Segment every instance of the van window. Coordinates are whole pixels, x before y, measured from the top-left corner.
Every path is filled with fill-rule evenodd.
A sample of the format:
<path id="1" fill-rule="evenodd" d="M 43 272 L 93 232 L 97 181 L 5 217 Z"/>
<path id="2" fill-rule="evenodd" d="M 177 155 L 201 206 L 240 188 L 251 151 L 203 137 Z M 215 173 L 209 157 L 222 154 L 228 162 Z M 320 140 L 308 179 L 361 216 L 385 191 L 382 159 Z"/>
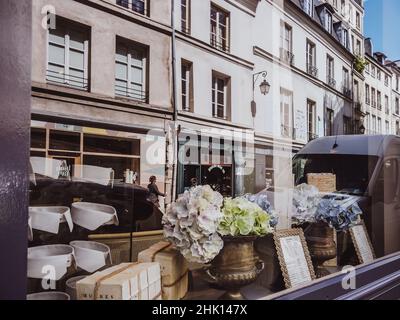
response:
<path id="1" fill-rule="evenodd" d="M 375 201 L 381 201 L 385 203 L 390 203 L 395 202 L 398 194 L 398 183 L 397 185 L 398 177 L 398 159 L 389 159 L 384 161 L 375 185 L 374 192 L 373 191 Z"/>
<path id="2" fill-rule="evenodd" d="M 337 188 L 338 192 L 356 195 L 361 195 L 365 193 L 369 184 L 372 175 L 378 161 L 378 157 L 374 156 L 358 155 L 342 155 L 324 154 L 322 155 L 299 155 L 295 157 L 293 164 L 293 172 L 295 176 L 295 181 L 296 185 L 302 184 L 307 182 L 307 175 L 311 173 L 331 173 L 336 175 L 337 181 Z"/>

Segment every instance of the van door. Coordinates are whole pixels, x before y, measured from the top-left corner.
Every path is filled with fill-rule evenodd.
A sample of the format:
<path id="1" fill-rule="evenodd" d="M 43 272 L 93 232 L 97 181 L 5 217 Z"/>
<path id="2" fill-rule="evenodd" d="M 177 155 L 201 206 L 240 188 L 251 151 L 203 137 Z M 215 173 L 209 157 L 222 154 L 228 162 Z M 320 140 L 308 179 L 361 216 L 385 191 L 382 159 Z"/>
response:
<path id="1" fill-rule="evenodd" d="M 372 239 L 377 256 L 380 257 L 396 252 L 400 251 L 400 159 L 396 157 L 391 157 L 389 158 L 385 158 L 381 165 L 380 171 L 375 183 L 374 190 L 372 196 Z"/>

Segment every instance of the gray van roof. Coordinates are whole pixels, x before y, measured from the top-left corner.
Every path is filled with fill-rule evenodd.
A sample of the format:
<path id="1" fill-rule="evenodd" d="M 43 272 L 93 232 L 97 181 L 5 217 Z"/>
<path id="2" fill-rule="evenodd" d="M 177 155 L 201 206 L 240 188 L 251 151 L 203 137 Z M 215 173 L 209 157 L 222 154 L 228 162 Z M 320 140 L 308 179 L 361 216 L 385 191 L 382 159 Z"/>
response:
<path id="1" fill-rule="evenodd" d="M 369 155 L 376 156 L 391 155 L 395 154 L 400 155 L 400 137 L 392 135 L 348 135 L 344 136 L 335 136 L 325 137 L 314 140 L 305 146 L 297 155 L 308 154 L 328 154 L 332 153 L 333 147 L 336 141 L 338 147 L 334 149 L 334 154 L 357 155 Z"/>

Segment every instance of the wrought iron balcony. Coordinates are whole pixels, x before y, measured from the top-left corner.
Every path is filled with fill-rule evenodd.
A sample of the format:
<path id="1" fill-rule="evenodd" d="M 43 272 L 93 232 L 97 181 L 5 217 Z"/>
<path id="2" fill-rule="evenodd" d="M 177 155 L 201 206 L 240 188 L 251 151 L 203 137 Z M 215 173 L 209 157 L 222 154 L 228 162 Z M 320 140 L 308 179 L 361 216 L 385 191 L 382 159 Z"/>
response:
<path id="1" fill-rule="evenodd" d="M 69 74 L 61 73 L 49 70 L 47 70 L 46 73 L 46 79 L 48 83 L 56 84 L 70 87 L 75 89 L 84 90 L 88 90 L 88 79 L 83 77 L 76 76 Z"/>
<path id="2" fill-rule="evenodd" d="M 314 66 L 310 65 L 307 65 L 307 73 L 313 77 L 315 77 L 315 79 L 318 75 L 318 68 Z"/>
<path id="3" fill-rule="evenodd" d="M 285 138 L 292 138 L 290 139 L 296 140 L 297 136 L 296 135 L 296 129 L 292 127 L 287 126 L 282 124 L 281 127 L 281 136 Z"/>
<path id="4" fill-rule="evenodd" d="M 125 86 L 115 85 L 115 95 L 129 98 L 145 103 L 149 102 L 148 101 L 148 92 L 140 90 L 129 88 Z"/>
<path id="5" fill-rule="evenodd" d="M 120 6 L 124 7 L 133 11 L 139 13 L 143 15 L 148 15 L 148 13 L 146 9 L 146 0 L 116 0 L 116 4 Z"/>
<path id="6" fill-rule="evenodd" d="M 285 62 L 286 63 L 292 65 L 294 64 L 294 54 L 291 52 L 283 48 L 280 48 L 280 57 L 281 61 Z"/>
<path id="7" fill-rule="evenodd" d="M 351 89 L 347 87 L 343 87 L 342 91 L 345 96 L 349 98 L 352 98 L 352 91 Z"/>
<path id="8" fill-rule="evenodd" d="M 222 51 L 229 52 L 230 52 L 230 48 L 226 39 L 219 38 L 213 33 L 211 33 L 210 36 L 210 44 L 215 48 Z"/>
<path id="9" fill-rule="evenodd" d="M 327 83 L 330 87 L 335 88 L 336 86 L 336 80 L 334 78 L 328 77 L 327 79 Z"/>

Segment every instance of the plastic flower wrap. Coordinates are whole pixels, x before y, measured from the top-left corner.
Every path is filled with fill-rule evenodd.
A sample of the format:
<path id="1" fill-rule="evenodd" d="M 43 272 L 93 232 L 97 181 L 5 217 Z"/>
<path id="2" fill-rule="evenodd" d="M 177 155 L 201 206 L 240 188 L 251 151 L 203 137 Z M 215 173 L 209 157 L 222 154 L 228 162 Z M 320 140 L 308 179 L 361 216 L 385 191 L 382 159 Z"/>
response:
<path id="1" fill-rule="evenodd" d="M 212 190 L 210 186 L 199 186 L 187 191 L 177 199 L 177 201 L 169 206 L 163 218 L 164 232 L 165 237 L 173 244 L 174 244 L 186 259 L 191 262 L 202 263 L 208 263 L 216 257 L 223 247 L 223 241 L 217 232 L 218 225 L 223 216 L 221 210 L 223 199 L 222 195 Z"/>
<path id="2" fill-rule="evenodd" d="M 347 201 L 340 203 L 335 197 L 331 197 L 327 196 L 322 199 L 319 204 L 316 216 L 316 221 L 323 221 L 329 224 L 333 228 L 339 231 L 347 230 L 358 223 L 359 223 L 362 211 L 357 203 L 357 199 L 351 199 L 351 198 Z"/>
<path id="3" fill-rule="evenodd" d="M 292 208 L 293 212 L 292 219 L 295 224 L 311 223 L 316 222 L 316 215 L 317 211 L 321 198 L 319 191 L 316 187 L 306 184 L 301 184 L 293 189 L 293 204 Z"/>
<path id="4" fill-rule="evenodd" d="M 257 204 L 250 201 L 243 197 L 240 197 L 235 199 L 229 198 L 225 199 L 223 210 L 223 217 L 219 224 L 218 231 L 222 236 L 247 236 L 251 235 L 258 236 L 262 236 L 267 234 L 273 232 L 270 222 L 271 218 L 269 214 L 262 209 Z"/>

